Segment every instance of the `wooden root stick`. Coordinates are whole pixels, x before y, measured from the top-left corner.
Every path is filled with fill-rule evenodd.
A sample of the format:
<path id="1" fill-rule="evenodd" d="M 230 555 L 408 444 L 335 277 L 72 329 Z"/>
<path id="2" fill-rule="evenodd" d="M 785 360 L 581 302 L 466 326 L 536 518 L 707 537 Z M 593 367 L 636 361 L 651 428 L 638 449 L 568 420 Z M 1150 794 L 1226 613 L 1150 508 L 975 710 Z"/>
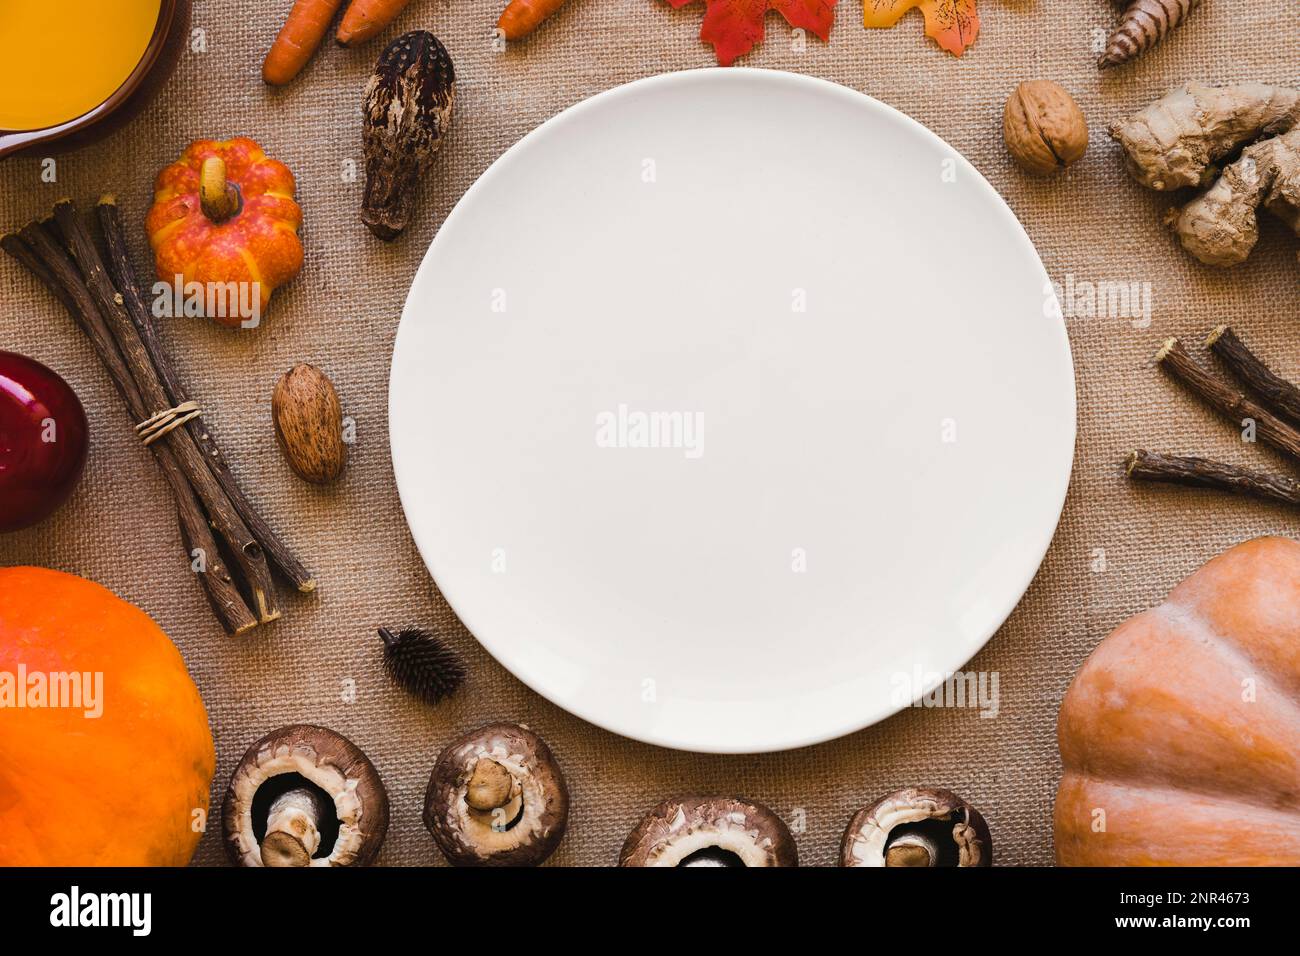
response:
<path id="1" fill-rule="evenodd" d="M 1248 348 L 1228 325 L 1222 325 L 1211 331 L 1204 344 L 1218 356 L 1235 376 L 1266 403 L 1269 408 L 1295 424 L 1300 424 L 1300 390 L 1290 382 L 1277 375 Z"/>
<path id="2" fill-rule="evenodd" d="M 139 334 L 127 315 L 123 298 L 113 286 L 97 249 L 71 200 L 63 199 L 54 205 L 55 220 L 93 298 L 148 409 L 148 416 L 171 407 L 168 397 L 150 360 Z M 194 491 L 202 502 L 212 525 L 226 545 L 241 574 L 259 621 L 266 624 L 280 616 L 269 568 L 261 546 L 235 510 L 230 500 L 208 467 L 191 434 L 182 428 L 168 432 L 166 438 Z"/>
<path id="3" fill-rule="evenodd" d="M 188 396 L 161 343 L 153 316 L 143 300 L 129 253 L 115 200 L 111 195 L 105 195 L 97 202 L 96 213 L 107 253 L 106 265 L 114 285 L 124 299 L 124 305 L 166 393 L 171 408 L 183 404 Z M 314 590 L 316 583 L 309 571 L 268 525 L 243 494 L 208 425 L 200 418 L 187 423 L 186 427 L 201 450 L 205 461 L 238 515 L 261 545 L 272 568 L 290 581 L 301 593 Z"/>
<path id="4" fill-rule="evenodd" d="M 1213 460 L 1196 457 L 1169 456 L 1138 450 L 1130 453 L 1126 461 L 1126 473 L 1130 479 L 1177 484 L 1192 487 L 1219 490 L 1260 499 L 1300 506 L 1300 483 L 1288 478 L 1263 474 Z"/>
<path id="5" fill-rule="evenodd" d="M 1247 420 L 1253 420 L 1257 437 L 1300 464 L 1300 431 L 1201 366 L 1186 350 L 1176 338 L 1169 338 L 1155 356 L 1156 363 L 1223 416 L 1239 426 Z"/>
<path id="6" fill-rule="evenodd" d="M 149 413 L 77 268 L 46 225 L 31 223 L 17 235 L 9 234 L 0 239 L 1 248 L 40 279 L 62 303 L 83 333 L 87 336 L 123 400 L 134 421 L 143 420 Z M 248 607 L 221 556 L 205 515 L 189 481 L 168 444 L 160 441 L 149 446 L 175 498 L 182 538 L 189 555 L 195 547 L 207 554 L 205 571 L 198 576 L 211 606 L 227 633 L 244 633 L 259 622 Z"/>

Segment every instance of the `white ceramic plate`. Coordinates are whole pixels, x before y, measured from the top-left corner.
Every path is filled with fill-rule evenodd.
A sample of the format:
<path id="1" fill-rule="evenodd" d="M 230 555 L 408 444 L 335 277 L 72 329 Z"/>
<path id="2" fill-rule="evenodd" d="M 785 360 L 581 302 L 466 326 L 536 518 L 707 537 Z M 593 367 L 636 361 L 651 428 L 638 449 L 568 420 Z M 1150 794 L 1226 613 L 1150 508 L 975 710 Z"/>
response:
<path id="1" fill-rule="evenodd" d="M 930 131 L 874 99 L 828 82 L 769 70 L 709 69 L 648 78 L 594 97 L 549 120 L 504 154 L 466 193 L 433 241 L 411 288 L 394 349 L 390 396 L 391 442 L 398 488 L 416 544 L 442 592 L 477 640 L 522 681 L 563 708 L 616 733 L 670 747 L 709 752 L 757 752 L 795 747 L 843 735 L 893 714 L 971 658 L 1003 622 L 1030 583 L 1054 532 L 1067 487 L 1076 429 L 1071 352 L 1041 262 L 1012 212 L 974 168 Z"/>

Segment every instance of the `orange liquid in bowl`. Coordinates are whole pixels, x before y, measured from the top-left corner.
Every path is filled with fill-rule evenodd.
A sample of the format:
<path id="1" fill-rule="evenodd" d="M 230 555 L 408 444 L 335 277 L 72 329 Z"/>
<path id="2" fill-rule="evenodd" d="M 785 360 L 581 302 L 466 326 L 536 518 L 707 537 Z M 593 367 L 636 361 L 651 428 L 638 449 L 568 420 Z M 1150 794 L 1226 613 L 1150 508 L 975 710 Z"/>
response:
<path id="1" fill-rule="evenodd" d="M 42 129 L 73 120 L 103 103 L 122 85 L 142 59 L 157 24 L 161 0 L 0 0 L 0 130 L 16 131 Z"/>

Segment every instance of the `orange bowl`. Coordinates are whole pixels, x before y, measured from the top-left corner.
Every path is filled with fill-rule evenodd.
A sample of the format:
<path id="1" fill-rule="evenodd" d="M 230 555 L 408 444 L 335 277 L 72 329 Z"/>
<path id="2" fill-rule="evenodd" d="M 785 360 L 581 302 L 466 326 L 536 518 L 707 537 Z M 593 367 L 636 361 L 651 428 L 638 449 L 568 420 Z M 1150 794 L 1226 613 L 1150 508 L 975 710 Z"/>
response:
<path id="1" fill-rule="evenodd" d="M 60 151 L 83 145 L 115 130 L 133 117 L 150 101 L 173 71 L 188 37 L 191 8 L 190 0 L 160 0 L 158 16 L 151 36 L 140 59 L 125 80 L 102 101 L 74 118 L 41 128 L 19 129 L 0 129 L 0 158 L 39 147 L 48 152 Z"/>

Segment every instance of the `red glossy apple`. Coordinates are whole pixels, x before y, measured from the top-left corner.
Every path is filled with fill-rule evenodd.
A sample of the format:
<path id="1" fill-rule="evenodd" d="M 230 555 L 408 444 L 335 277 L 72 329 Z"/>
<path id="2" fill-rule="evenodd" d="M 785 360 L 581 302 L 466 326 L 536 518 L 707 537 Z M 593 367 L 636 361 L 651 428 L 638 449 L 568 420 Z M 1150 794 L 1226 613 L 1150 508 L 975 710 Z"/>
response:
<path id="1" fill-rule="evenodd" d="M 83 407 L 71 387 L 56 373 L 40 363 L 17 353 L 0 350 L 0 532 L 12 531 L 32 525 L 50 514 L 71 495 L 82 473 L 88 446 L 88 427 Z"/>

